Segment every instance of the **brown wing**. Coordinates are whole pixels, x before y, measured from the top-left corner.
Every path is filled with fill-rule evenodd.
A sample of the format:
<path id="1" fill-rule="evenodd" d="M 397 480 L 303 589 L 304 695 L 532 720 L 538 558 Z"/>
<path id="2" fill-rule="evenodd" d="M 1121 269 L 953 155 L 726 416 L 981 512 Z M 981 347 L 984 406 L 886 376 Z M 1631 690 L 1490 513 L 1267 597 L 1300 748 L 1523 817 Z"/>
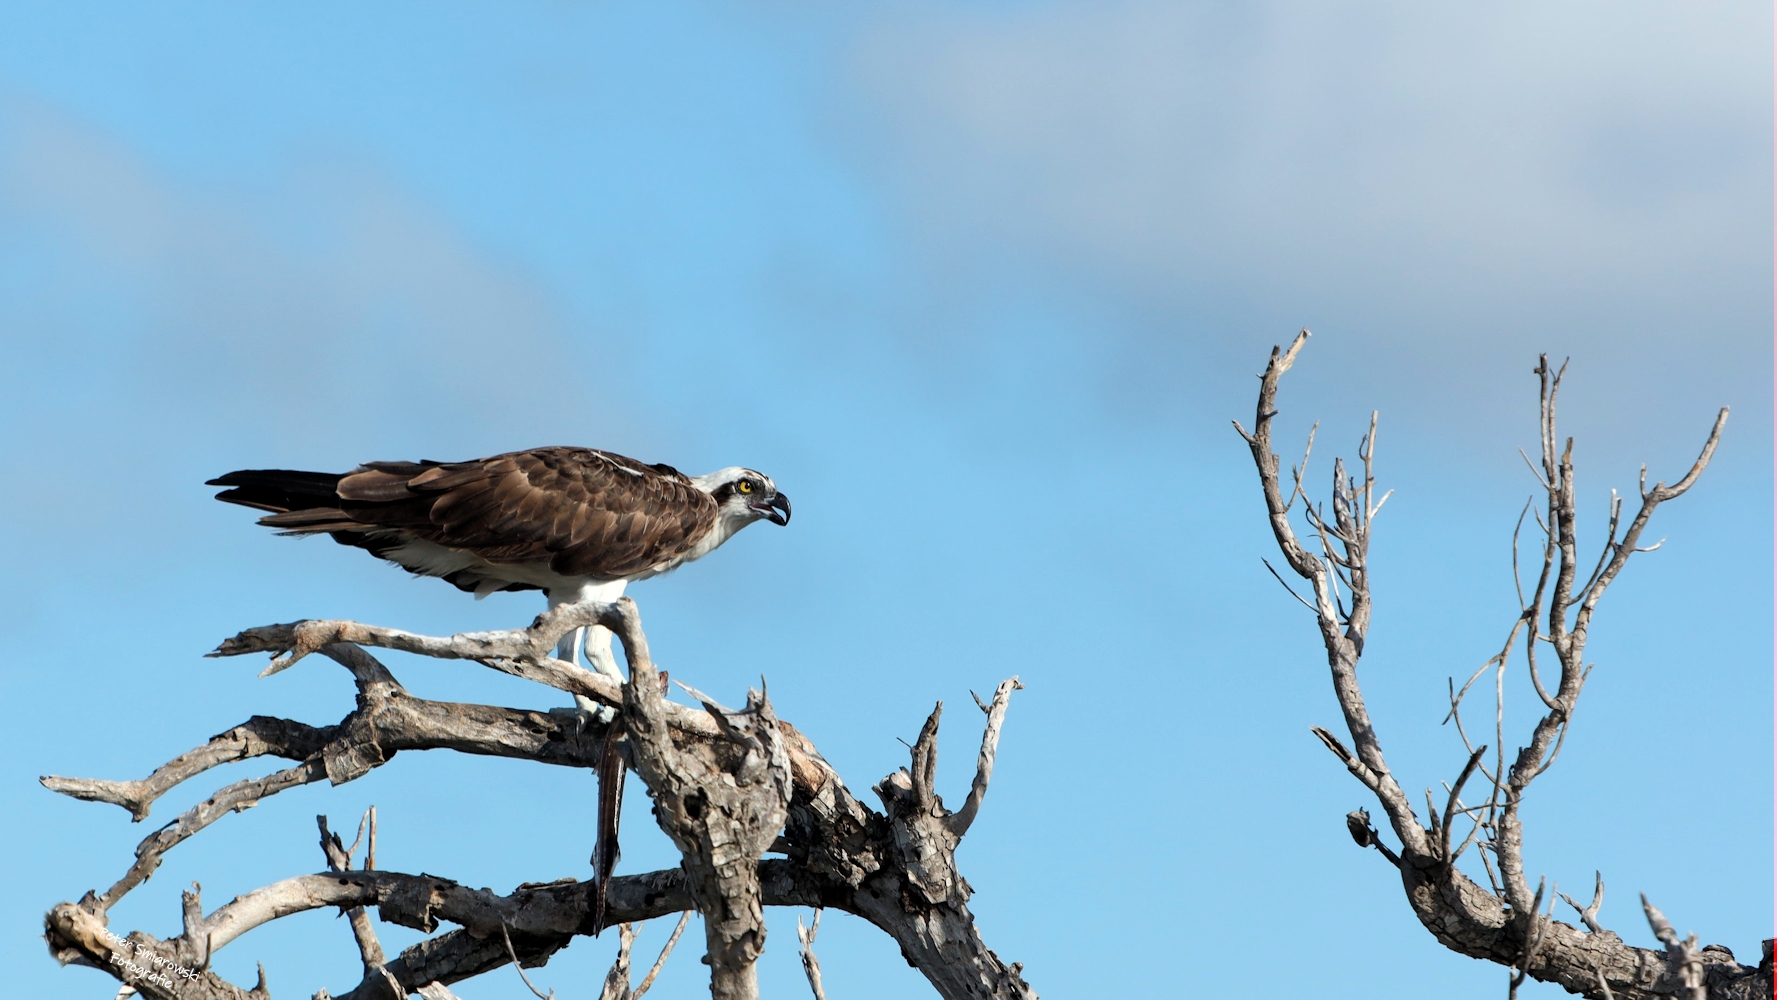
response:
<path id="1" fill-rule="evenodd" d="M 274 514 L 260 523 L 297 532 L 358 532 L 388 530 L 476 554 L 496 564 L 547 561 L 552 570 L 567 576 L 626 577 L 683 554 L 716 520 L 716 503 L 670 466 L 652 466 L 595 449 L 549 447 L 460 463 L 371 462 L 337 479 L 334 503 Z"/>

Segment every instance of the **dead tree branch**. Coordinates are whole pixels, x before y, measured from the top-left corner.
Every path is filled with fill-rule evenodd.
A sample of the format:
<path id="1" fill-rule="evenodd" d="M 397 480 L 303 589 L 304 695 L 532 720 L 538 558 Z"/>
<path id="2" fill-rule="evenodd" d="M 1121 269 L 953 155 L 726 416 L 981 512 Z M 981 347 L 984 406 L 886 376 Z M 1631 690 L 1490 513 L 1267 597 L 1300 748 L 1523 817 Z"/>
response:
<path id="1" fill-rule="evenodd" d="M 257 716 L 132 782 L 45 777 L 45 786 L 74 797 L 120 805 L 140 820 L 158 796 L 220 764 L 269 755 L 293 761 L 294 767 L 227 786 L 144 841 L 130 870 L 111 889 L 56 906 L 46 915 L 45 938 L 58 961 L 101 967 L 148 998 L 215 1000 L 270 997 L 264 981 L 244 990 L 209 972 L 209 956 L 263 923 L 306 910 L 335 907 L 349 914 L 364 967 L 363 980 L 335 1000 L 380 1000 L 409 993 L 448 998 L 448 985 L 517 961 L 531 968 L 608 921 L 628 924 L 695 909 L 703 913 L 715 996 L 752 996 L 752 964 L 764 942 L 763 906 L 831 907 L 861 916 L 891 935 L 946 1000 L 1036 996 L 983 942 L 964 903 L 969 889 L 955 868 L 954 849 L 980 813 L 1015 677 L 999 685 L 987 714 L 979 766 L 962 821 L 944 809 L 932 786 L 937 713 L 923 731 L 912 765 L 881 783 L 886 814 L 861 805 L 805 736 L 776 715 L 762 691 L 734 712 L 701 695 L 701 708 L 666 701 L 632 602 L 556 610 L 524 630 L 434 638 L 347 622 L 307 622 L 249 630 L 223 644 L 220 653 L 271 652 L 290 661 L 319 651 L 352 673 L 356 706 L 336 725 L 321 727 Z M 505 897 L 433 876 L 376 870 L 372 831 L 362 868 L 352 869 L 355 851 L 320 823 L 329 870 L 256 888 L 205 916 L 195 891 L 185 895 L 181 936 L 162 940 L 136 931 L 119 938 L 106 927 L 113 904 L 152 875 L 162 856 L 226 814 L 300 783 L 352 781 L 406 750 L 451 750 L 595 770 L 618 734 L 621 754 L 647 784 L 661 822 L 686 857 L 681 868 L 609 879 L 602 915 L 595 883 L 570 880 L 524 885 Z M 414 698 L 359 642 L 446 658 L 464 658 L 622 708 L 609 724 L 567 708 L 544 712 Z M 603 624 L 623 640 L 632 674 L 623 686 L 550 656 L 561 633 L 587 623 Z M 381 919 L 435 935 L 388 958 L 368 923 L 372 910 Z M 685 925 L 685 918 L 631 999 L 648 990 Z M 760 860 L 767 849 L 786 852 L 788 859 Z"/>
<path id="2" fill-rule="evenodd" d="M 797 931 L 800 957 L 810 988 L 815 1000 L 827 1000 L 824 988 L 818 959 L 814 953 L 813 946 L 819 927 L 822 910 L 816 909 L 809 925 L 804 927 L 801 917 L 797 917 Z"/>
<path id="3" fill-rule="evenodd" d="M 990 783 L 1002 727 L 1011 691 L 1024 688 L 1018 678 L 1014 677 L 1000 683 L 991 705 L 982 703 L 971 691 L 971 696 L 987 717 L 987 721 L 978 758 L 977 771 L 964 804 L 948 821 L 948 826 L 958 839 L 966 834 L 976 815 Z"/>
<path id="4" fill-rule="evenodd" d="M 619 925 L 619 947 L 617 955 L 606 975 L 601 991 L 599 1000 L 629 1000 L 632 995 L 631 986 L 631 952 L 635 939 L 634 925 L 626 922 Z"/>
<path id="5" fill-rule="evenodd" d="M 1553 765 L 1568 734 L 1590 666 L 1583 658 L 1596 605 L 1635 553 L 1654 549 L 1639 542 L 1657 506 L 1682 495 L 1696 483 L 1718 445 L 1729 411 L 1721 409 L 1694 464 L 1676 483 L 1647 485 L 1643 468 L 1639 507 L 1625 525 L 1621 499 L 1612 495 L 1604 547 L 1582 580 L 1571 439 L 1563 442 L 1556 432 L 1557 400 L 1564 370 L 1539 361 L 1541 463 L 1532 467 L 1546 500 L 1534 522 L 1545 533 L 1541 564 L 1532 588 L 1517 585 L 1522 605 L 1502 648 L 1458 690 L 1451 679 L 1449 713 L 1469 757 L 1448 792 L 1441 816 L 1431 807 L 1425 827 L 1389 771 L 1378 735 L 1367 713 L 1356 673 L 1371 610 L 1368 555 L 1373 518 L 1387 497 L 1373 501 L 1376 416 L 1360 444 L 1361 478 L 1335 460 L 1330 523 L 1314 504 L 1305 502 L 1303 516 L 1317 543 L 1317 553 L 1302 544 L 1288 518 L 1289 509 L 1302 492 L 1300 471 L 1287 499 L 1270 439 L 1279 382 L 1310 336 L 1305 329 L 1286 351 L 1276 347 L 1262 376 L 1253 432 L 1234 424 L 1252 452 L 1273 534 L 1286 563 L 1310 587 L 1314 612 L 1353 749 L 1320 726 L 1311 729 L 1377 799 L 1402 846 L 1398 856 L 1384 846 L 1361 808 L 1347 817 L 1348 828 L 1359 846 L 1376 846 L 1398 868 L 1410 906 L 1438 940 L 1453 950 L 1514 969 L 1513 991 L 1526 975 L 1589 997 L 1650 1000 L 1689 990 L 1689 996 L 1769 1000 L 1773 992 L 1770 972 L 1739 964 L 1718 945 L 1699 950 L 1670 933 L 1665 954 L 1629 946 L 1596 922 L 1604 888 L 1600 877 L 1591 907 L 1580 908 L 1585 932 L 1542 914 L 1543 889 L 1532 890 L 1524 864 L 1521 807 L 1530 784 Z M 1546 712 L 1534 724 L 1528 741 L 1508 764 L 1504 752 L 1504 671 L 1521 639 L 1529 678 Z M 1491 767 L 1462 726 L 1461 704 L 1471 687 L 1488 670 L 1495 672 L 1495 749 Z M 1472 842 L 1494 889 L 1482 889 L 1455 865 Z M 1466 807 L 1459 794 L 1476 773 L 1486 782 L 1487 801 Z M 1536 660 L 1540 643 L 1553 650 L 1558 672 L 1551 690 Z M 1453 846 L 1452 827 L 1460 816 L 1474 824 L 1466 838 Z M 1649 918 L 1659 934 L 1663 920 L 1650 905 Z M 1513 532 L 1513 570 L 1518 568 L 1518 531 Z"/>
<path id="6" fill-rule="evenodd" d="M 703 704 L 726 738 L 706 753 L 680 752 L 667 723 L 664 696 L 632 603 L 619 602 L 624 614 L 605 623 L 623 643 L 629 666 L 622 714 L 635 770 L 649 788 L 658 823 L 681 851 L 694 903 L 703 916 L 713 1000 L 754 1000 L 758 995 L 755 963 L 766 942 L 762 893 L 755 862 L 773 843 L 786 818 L 792 788 L 788 753 L 766 694 L 749 690 L 745 709 L 734 713 L 707 700 Z"/>
<path id="7" fill-rule="evenodd" d="M 1381 507 L 1372 502 L 1374 423 L 1360 450 L 1366 474 L 1361 485 L 1346 474 L 1342 463 L 1335 464 L 1334 485 L 1335 528 L 1330 531 L 1317 513 L 1309 517 L 1323 543 L 1320 556 L 1309 552 L 1298 540 L 1288 518 L 1288 509 L 1278 477 L 1279 458 L 1271 449 L 1271 424 L 1276 415 L 1276 395 L 1281 377 L 1291 367 L 1310 334 L 1303 329 L 1287 351 L 1275 348 L 1262 378 L 1253 432 L 1249 433 L 1236 421 L 1233 425 L 1247 443 L 1259 469 L 1262 489 L 1275 539 L 1289 566 L 1309 585 L 1338 700 L 1356 753 L 1342 756 L 1351 772 L 1376 795 L 1398 839 L 1419 855 L 1430 849 L 1409 798 L 1389 771 L 1355 675 L 1369 621 L 1369 597 L 1367 556 L 1370 521 Z M 1333 568 L 1342 565 L 1347 569 L 1353 604 L 1349 614 L 1340 614 Z"/>
<path id="8" fill-rule="evenodd" d="M 363 905 L 343 910 L 347 916 L 360 952 L 366 975 L 380 975 L 386 957 Z M 357 840 L 351 848 L 346 848 L 340 838 L 329 830 L 326 817 L 320 814 L 317 819 L 323 851 L 330 870 L 337 872 L 350 871 Z M 375 842 L 374 811 L 372 806 L 361 823 L 359 833 L 362 837 L 366 824 L 370 826 L 371 841 L 364 870 L 373 870 L 374 846 Z"/>
<path id="9" fill-rule="evenodd" d="M 631 986 L 631 955 L 636 936 L 633 924 L 625 922 L 619 925 L 619 951 L 603 983 L 599 1000 L 640 1000 L 651 987 L 689 922 L 692 911 L 683 912 L 654 963 L 639 985 Z"/>

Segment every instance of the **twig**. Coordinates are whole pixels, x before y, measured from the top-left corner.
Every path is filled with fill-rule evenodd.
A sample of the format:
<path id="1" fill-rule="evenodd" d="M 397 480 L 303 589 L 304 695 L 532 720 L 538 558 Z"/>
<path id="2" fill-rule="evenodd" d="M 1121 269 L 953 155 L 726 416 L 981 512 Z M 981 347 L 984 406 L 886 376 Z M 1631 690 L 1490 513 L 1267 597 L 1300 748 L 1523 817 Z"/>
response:
<path id="1" fill-rule="evenodd" d="M 1012 692 L 1024 688 L 1018 677 L 1014 676 L 1001 682 L 996 688 L 991 706 L 984 709 L 987 717 L 978 758 L 977 769 L 964 805 L 945 821 L 951 832 L 959 839 L 965 835 L 975 819 L 990 784 L 1002 727 Z"/>
<path id="2" fill-rule="evenodd" d="M 1544 917 L 1541 913 L 1541 903 L 1544 896 L 1544 883 L 1539 880 L 1530 914 L 1530 926 L 1521 956 L 1511 970 L 1508 998 L 1514 1000 L 1531 964 L 1544 943 L 1552 915 L 1554 897 L 1550 896 L 1550 916 Z"/>
<path id="3" fill-rule="evenodd" d="M 1306 608 L 1312 612 L 1317 612 L 1316 607 L 1300 596 L 1277 572 L 1267 559 L 1262 557 L 1261 561 L 1287 592 Z"/>
<path id="4" fill-rule="evenodd" d="M 1561 897 L 1579 914 L 1585 927 L 1592 933 L 1599 933 L 1603 930 L 1596 919 L 1603 900 L 1604 888 L 1601 872 L 1595 870 L 1595 892 L 1590 904 L 1583 908 L 1569 896 L 1563 893 Z"/>
<path id="5" fill-rule="evenodd" d="M 810 925 L 805 928 L 799 914 L 797 918 L 797 934 L 799 942 L 799 953 L 808 983 L 816 1000 L 827 1000 L 822 983 L 822 977 L 818 960 L 813 950 L 813 946 L 818 930 L 822 912 L 818 907 L 814 912 Z"/>
<path id="6" fill-rule="evenodd" d="M 546 994 L 538 990 L 525 973 L 512 943 L 506 921 L 502 920 L 500 927 L 503 941 L 509 957 L 513 966 L 530 992 L 541 1000 L 554 1000 L 554 994 L 552 989 Z"/>
<path id="7" fill-rule="evenodd" d="M 600 1000 L 632 1000 L 633 995 L 630 986 L 632 948 L 636 937 L 633 923 L 625 922 L 618 925 L 619 937 L 618 951 L 604 979 L 600 994 Z"/>
<path id="8" fill-rule="evenodd" d="M 1707 1000 L 1707 991 L 1704 984 L 1704 965 L 1695 933 L 1681 940 L 1676 931 L 1658 908 L 1653 905 L 1643 892 L 1641 899 L 1646 917 L 1657 939 L 1666 946 L 1668 959 L 1686 992 L 1687 1000 Z"/>
<path id="9" fill-rule="evenodd" d="M 105 912 L 126 894 L 149 878 L 158 867 L 166 852 L 230 812 L 241 811 L 280 791 L 321 780 L 327 776 L 324 762 L 315 760 L 261 778 L 244 780 L 224 787 L 142 841 L 136 849 L 137 858 L 130 870 L 95 901 L 99 911 Z"/>
<path id="10" fill-rule="evenodd" d="M 1379 800 L 1404 850 L 1423 855 L 1429 853 L 1425 833 L 1407 796 L 1390 773 L 1356 678 L 1356 663 L 1362 653 L 1370 618 L 1371 601 L 1367 559 L 1371 520 L 1380 505 L 1373 501 L 1376 413 L 1358 448 L 1363 470 L 1361 481 L 1349 474 L 1341 460 L 1334 459 L 1332 522 L 1312 503 L 1304 506 L 1304 515 L 1318 542 L 1319 553 L 1306 550 L 1287 517 L 1290 507 L 1278 479 L 1279 460 L 1271 447 L 1271 425 L 1276 413 L 1276 397 L 1281 376 L 1290 368 L 1309 336 L 1305 329 L 1286 350 L 1275 347 L 1262 378 L 1252 433 L 1235 421 L 1235 427 L 1251 450 L 1276 543 L 1290 568 L 1309 584 L 1335 690 L 1354 749 L 1348 752 L 1324 730 L 1316 732 Z M 1352 598 L 1348 607 L 1342 599 L 1341 582 Z"/>
<path id="11" fill-rule="evenodd" d="M 1454 859 L 1450 849 L 1450 834 L 1449 829 L 1461 790 L 1476 768 L 1487 747 L 1483 745 L 1472 752 L 1464 768 L 1449 793 L 1440 827 L 1440 854 L 1446 863 L 1453 863 Z"/>
<path id="12" fill-rule="evenodd" d="M 1300 498 L 1307 502 L 1303 486 L 1307 474 L 1308 466 L 1318 429 L 1318 420 L 1312 424 L 1308 433 L 1304 450 L 1303 458 L 1300 466 L 1292 467 L 1293 491 L 1284 506 L 1287 511 L 1296 498 Z"/>
<path id="13" fill-rule="evenodd" d="M 171 788 L 211 768 L 265 754 L 300 761 L 312 756 L 337 735 L 336 727 L 318 728 L 294 721 L 254 715 L 250 720 L 163 764 L 144 779 L 125 781 L 47 776 L 38 779 L 48 789 L 80 799 L 118 805 L 129 811 L 134 822 L 148 817 L 153 802 Z"/>
<path id="14" fill-rule="evenodd" d="M 682 912 L 674 928 L 649 971 L 631 995 L 631 1000 L 640 1000 L 652 985 L 687 926 L 693 911 L 687 910 Z"/>
<path id="15" fill-rule="evenodd" d="M 367 975 L 382 969 L 386 962 L 386 957 L 364 906 L 356 906 L 343 911 L 347 916 Z M 357 840 L 351 849 L 345 848 L 340 838 L 329 830 L 326 815 L 317 815 L 316 819 L 320 833 L 321 846 L 330 870 L 343 873 L 351 870 L 351 857 L 357 846 Z M 374 812 L 374 806 L 361 819 L 358 836 L 360 840 Z"/>

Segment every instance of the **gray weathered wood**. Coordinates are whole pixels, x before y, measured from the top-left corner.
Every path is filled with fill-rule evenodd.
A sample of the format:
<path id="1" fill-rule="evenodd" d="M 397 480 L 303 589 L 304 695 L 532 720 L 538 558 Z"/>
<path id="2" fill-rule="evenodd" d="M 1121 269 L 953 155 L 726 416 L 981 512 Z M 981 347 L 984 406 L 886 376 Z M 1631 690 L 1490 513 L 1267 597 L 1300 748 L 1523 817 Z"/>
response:
<path id="1" fill-rule="evenodd" d="M 1717 447 L 1729 411 L 1721 410 L 1695 463 L 1676 484 L 1641 485 L 1641 505 L 1625 526 L 1621 500 L 1612 495 L 1606 544 L 1587 577 L 1580 576 L 1571 438 L 1562 444 L 1554 423 L 1562 372 L 1540 362 L 1541 464 L 1532 466 L 1545 490 L 1546 510 L 1535 517 L 1546 538 L 1538 575 L 1510 628 L 1504 647 L 1458 690 L 1451 679 L 1450 716 L 1468 752 L 1467 763 L 1447 790 L 1441 816 L 1428 794 L 1428 816 L 1423 823 L 1389 770 L 1356 677 L 1372 607 L 1367 556 L 1373 519 L 1387 497 L 1374 499 L 1375 415 L 1360 446 L 1361 479 L 1335 461 L 1330 523 L 1305 495 L 1302 468 L 1294 470 L 1294 487 L 1286 494 L 1269 440 L 1278 385 L 1309 337 L 1305 329 L 1287 350 L 1275 347 L 1261 381 L 1254 431 L 1235 426 L 1252 451 L 1274 537 L 1289 567 L 1308 584 L 1333 683 L 1353 750 L 1324 728 L 1312 731 L 1377 799 L 1401 845 L 1398 855 L 1382 843 L 1363 809 L 1348 815 L 1348 825 L 1359 846 L 1375 846 L 1398 870 L 1410 907 L 1438 941 L 1454 951 L 1509 967 L 1513 993 L 1525 975 L 1598 1000 L 1653 1000 L 1678 995 L 1719 1000 L 1770 1000 L 1773 991 L 1769 940 L 1761 966 L 1742 965 L 1725 948 L 1681 942 L 1650 905 L 1649 917 L 1667 952 L 1631 947 L 1596 922 L 1604 886 L 1600 877 L 1591 906 L 1580 909 L 1584 931 L 1542 913 L 1543 890 L 1532 890 L 1523 859 L 1522 802 L 1533 781 L 1555 763 L 1589 670 L 1583 656 L 1591 618 L 1599 600 L 1636 552 L 1643 531 L 1658 505 L 1681 496 L 1697 481 Z M 1530 679 L 1545 712 L 1508 766 L 1504 750 L 1503 701 L 1496 707 L 1494 755 L 1471 745 L 1461 715 L 1461 700 L 1488 669 L 1501 676 L 1520 638 Z M 1476 847 L 1493 888 L 1478 886 L 1455 863 L 1470 844 Z M 1559 670 L 1553 692 L 1546 687 L 1536 659 L 1540 642 L 1553 649 Z M 1297 499 L 1319 551 L 1311 551 L 1296 536 L 1288 516 Z M 1459 796 L 1476 773 L 1487 787 L 1487 801 L 1469 806 Z M 1472 828 L 1458 841 L 1450 828 L 1461 816 Z"/>
<path id="2" fill-rule="evenodd" d="M 45 786 L 74 797 L 120 805 L 140 820 L 164 792 L 220 764 L 270 755 L 297 762 L 295 767 L 228 786 L 142 842 L 130 871 L 106 892 L 56 906 L 45 917 L 45 938 L 57 960 L 103 968 L 151 999 L 228 1000 L 269 997 L 265 982 L 243 990 L 208 971 L 208 956 L 269 921 L 314 908 L 346 911 L 366 970 L 360 983 L 332 1000 L 383 1000 L 401 991 L 448 997 L 447 985 L 510 964 L 512 954 L 531 967 L 593 929 L 593 884 L 569 879 L 523 886 L 505 897 L 434 876 L 349 868 L 352 850 L 324 832 L 329 871 L 290 878 L 244 894 L 206 915 L 195 892 L 186 893 L 182 935 L 162 940 L 137 932 L 114 937 L 107 927 L 110 907 L 152 875 L 162 856 L 225 815 L 299 783 L 352 781 L 405 751 L 450 750 L 592 769 L 609 734 L 621 730 L 632 763 L 654 797 L 660 822 L 685 856 L 681 868 L 612 878 L 608 898 L 610 922 L 630 923 L 695 909 L 703 913 L 714 997 L 756 996 L 753 964 L 764 944 L 763 906 L 827 906 L 860 915 L 890 934 L 944 998 L 1035 997 L 1033 992 L 985 946 L 965 905 L 969 890 L 955 866 L 954 849 L 981 808 L 1015 678 L 996 690 L 965 815 L 947 812 L 931 786 L 937 714 L 923 730 L 910 770 L 897 771 L 880 784 L 885 814 L 859 804 L 809 741 L 755 692 L 737 713 L 700 694 L 701 708 L 665 701 L 632 601 L 605 605 L 555 609 L 524 630 L 435 638 L 348 622 L 304 622 L 249 630 L 223 644 L 223 655 L 268 651 L 289 662 L 318 651 L 350 671 L 357 690 L 356 706 L 337 725 L 321 727 L 257 716 L 132 782 L 46 777 Z M 544 712 L 417 699 L 357 642 L 448 658 L 465 658 L 623 709 L 608 723 L 569 709 Z M 568 629 L 594 623 L 613 629 L 630 655 L 631 679 L 623 685 L 552 657 L 555 640 Z M 458 925 L 387 958 L 369 931 L 368 913 L 433 934 L 444 922 Z M 186 969 L 173 990 L 139 976 L 132 968 Z M 789 858 L 761 860 L 767 850 L 784 851 Z"/>

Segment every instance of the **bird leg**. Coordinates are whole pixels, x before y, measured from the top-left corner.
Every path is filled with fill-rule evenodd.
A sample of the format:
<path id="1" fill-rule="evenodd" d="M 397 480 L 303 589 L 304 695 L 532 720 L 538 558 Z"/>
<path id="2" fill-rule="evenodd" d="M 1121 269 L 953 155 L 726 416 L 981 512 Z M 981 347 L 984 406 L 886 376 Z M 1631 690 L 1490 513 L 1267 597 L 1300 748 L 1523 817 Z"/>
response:
<path id="1" fill-rule="evenodd" d="M 618 827 L 626 767 L 616 746 L 617 732 L 613 730 L 607 733 L 595 775 L 599 790 L 595 848 L 591 860 L 597 885 L 592 918 L 595 938 L 604 926 L 608 888 L 618 854 Z M 602 626 L 595 625 L 576 629 L 564 635 L 558 644 L 555 656 L 578 666 L 582 654 L 595 670 L 622 682 L 623 678 L 612 652 L 612 631 Z M 574 695 L 580 717 L 608 724 L 614 721 L 617 711 L 580 695 Z"/>
<path id="2" fill-rule="evenodd" d="M 583 650 L 586 659 L 595 670 L 612 678 L 620 684 L 624 681 L 624 676 L 618 665 L 612 650 L 613 633 L 605 626 L 593 625 L 581 630 L 585 635 Z"/>
<path id="3" fill-rule="evenodd" d="M 617 673 L 610 649 L 611 633 L 601 626 L 580 627 L 563 635 L 556 648 L 555 657 L 578 666 L 584 654 L 594 668 L 621 681 L 621 674 Z M 582 695 L 574 695 L 577 709 L 588 718 L 603 723 L 609 723 L 615 714 L 613 710 Z M 599 662 L 598 635 L 602 634 L 602 657 L 605 662 Z M 594 632 L 590 645 L 588 631 Z"/>
<path id="4" fill-rule="evenodd" d="M 578 665 L 584 646 L 586 627 L 580 627 L 572 630 L 562 636 L 557 645 L 555 655 L 559 659 Z"/>
<path id="5" fill-rule="evenodd" d="M 625 679 L 612 653 L 612 632 L 603 626 L 594 625 L 577 629 L 564 635 L 558 643 L 556 657 L 579 666 L 582 654 L 594 669 L 620 683 Z M 575 589 L 559 589 L 546 592 L 550 610 L 568 604 L 596 603 L 601 604 L 621 598 L 626 582 L 619 580 L 600 584 L 584 584 Z M 603 722 L 608 722 L 615 716 L 612 711 L 576 694 L 576 704 L 581 711 Z"/>

